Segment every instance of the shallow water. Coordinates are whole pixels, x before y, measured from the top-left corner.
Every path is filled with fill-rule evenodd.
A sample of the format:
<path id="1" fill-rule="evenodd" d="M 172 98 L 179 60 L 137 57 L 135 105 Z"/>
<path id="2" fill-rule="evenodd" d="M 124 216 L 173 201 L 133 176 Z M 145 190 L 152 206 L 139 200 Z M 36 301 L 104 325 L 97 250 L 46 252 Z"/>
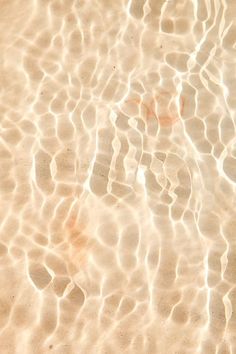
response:
<path id="1" fill-rule="evenodd" d="M 0 285 L 0 353 L 7 354 L 126 354 L 236 354 L 236 120 L 236 3 L 232 0 L 178 0 L 174 1 L 152 0 L 80 0 L 0 0 L 0 103 L 1 107 L 0 172 Z"/>

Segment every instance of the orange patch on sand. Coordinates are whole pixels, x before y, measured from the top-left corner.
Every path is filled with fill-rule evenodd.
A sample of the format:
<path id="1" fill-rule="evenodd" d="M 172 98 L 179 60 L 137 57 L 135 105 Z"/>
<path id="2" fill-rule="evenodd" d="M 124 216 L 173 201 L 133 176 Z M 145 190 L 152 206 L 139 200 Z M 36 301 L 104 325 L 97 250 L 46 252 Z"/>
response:
<path id="1" fill-rule="evenodd" d="M 72 216 L 66 224 L 66 228 L 65 226 L 66 231 L 67 241 L 69 245 L 70 249 L 70 253 L 69 258 L 70 258 L 70 262 L 75 265 L 76 269 L 76 271 L 78 271 L 85 265 L 87 258 L 88 260 L 88 255 L 92 245 L 92 238 L 89 236 L 86 225 L 84 225 L 78 222 L 76 217 Z"/>
<path id="2" fill-rule="evenodd" d="M 132 98 L 125 101 L 125 102 L 137 105 L 145 111 L 145 118 L 148 120 L 152 119 L 156 119 L 159 123 L 161 127 L 167 127 L 172 126 L 179 121 L 182 115 L 184 108 L 184 99 L 181 95 L 179 100 L 177 94 L 166 91 L 162 91 L 157 95 L 150 99 Z"/>

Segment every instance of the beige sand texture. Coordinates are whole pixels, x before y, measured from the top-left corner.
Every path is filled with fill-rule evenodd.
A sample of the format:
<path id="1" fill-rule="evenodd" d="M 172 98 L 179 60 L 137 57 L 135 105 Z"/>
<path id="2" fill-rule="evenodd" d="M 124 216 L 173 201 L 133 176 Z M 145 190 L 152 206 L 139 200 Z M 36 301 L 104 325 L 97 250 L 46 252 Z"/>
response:
<path id="1" fill-rule="evenodd" d="M 0 354 L 236 354 L 236 0 L 0 0 L 0 298 Z"/>

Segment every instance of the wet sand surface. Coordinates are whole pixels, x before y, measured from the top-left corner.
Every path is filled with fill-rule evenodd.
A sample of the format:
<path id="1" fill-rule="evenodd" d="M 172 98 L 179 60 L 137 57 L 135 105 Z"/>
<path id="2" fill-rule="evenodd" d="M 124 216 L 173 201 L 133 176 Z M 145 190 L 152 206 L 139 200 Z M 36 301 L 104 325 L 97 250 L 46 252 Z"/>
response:
<path id="1" fill-rule="evenodd" d="M 0 0 L 0 201 L 0 354 L 236 354 L 236 167 L 236 4 L 234 0 L 116 0 Z"/>

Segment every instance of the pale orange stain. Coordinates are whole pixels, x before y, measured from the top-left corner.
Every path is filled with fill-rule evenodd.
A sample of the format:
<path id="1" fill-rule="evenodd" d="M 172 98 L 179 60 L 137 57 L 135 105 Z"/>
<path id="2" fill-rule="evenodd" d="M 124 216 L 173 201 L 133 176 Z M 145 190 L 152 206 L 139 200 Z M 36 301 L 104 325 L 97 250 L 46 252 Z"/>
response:
<path id="1" fill-rule="evenodd" d="M 92 246 L 92 239 L 88 234 L 86 225 L 78 222 L 76 216 L 72 216 L 67 222 L 65 226 L 66 236 L 67 242 L 70 248 L 69 257 L 69 261 L 73 263 L 77 271 L 81 270 L 85 265 L 88 258 L 89 252 Z"/>
<path id="2" fill-rule="evenodd" d="M 177 106 L 173 108 L 174 102 L 173 104 L 173 99 L 175 99 L 177 95 L 173 93 L 165 91 L 161 91 L 159 94 L 149 100 L 144 101 L 140 98 L 135 98 L 126 100 L 126 103 L 134 103 L 144 108 L 146 112 L 146 119 L 149 120 L 154 118 L 158 121 L 161 127 L 165 127 L 172 126 L 179 121 L 183 113 L 184 107 L 184 99 L 181 95 L 180 100 L 180 109 L 178 113 Z M 169 104 L 172 105 L 172 109 L 169 109 Z"/>

